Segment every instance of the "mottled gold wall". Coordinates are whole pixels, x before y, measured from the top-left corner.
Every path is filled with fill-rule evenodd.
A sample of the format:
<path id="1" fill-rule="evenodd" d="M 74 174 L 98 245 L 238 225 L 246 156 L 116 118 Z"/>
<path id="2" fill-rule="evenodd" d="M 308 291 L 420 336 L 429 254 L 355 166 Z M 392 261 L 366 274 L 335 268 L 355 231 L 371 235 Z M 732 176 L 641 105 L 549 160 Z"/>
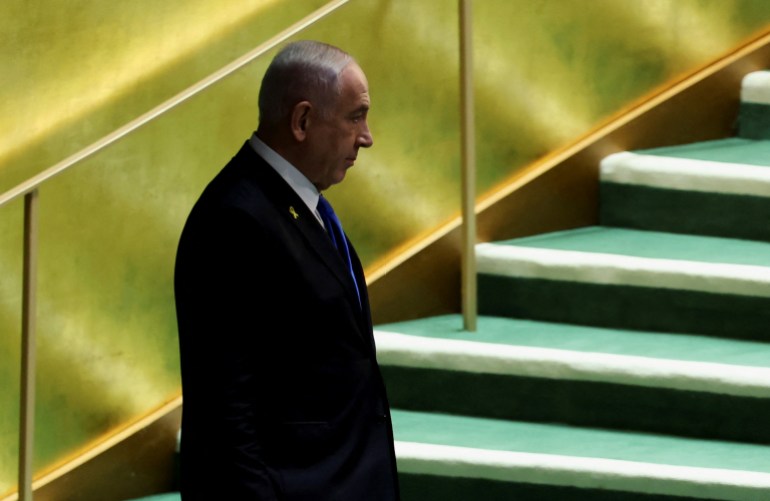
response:
<path id="1" fill-rule="evenodd" d="M 185 216 L 200 190 L 256 126 L 256 93 L 266 59 L 251 65 L 43 187 L 41 193 L 37 468 L 44 468 L 102 434 L 178 394 L 178 367 L 171 282 L 175 245 Z M 324 3 L 318 0 L 188 0 L 109 2 L 94 0 L 5 0 L 0 18 L 0 191 L 68 156 L 262 42 L 271 35 Z M 715 58 L 770 23 L 770 2 L 755 0 L 475 0 L 479 195 L 485 193 L 520 167 L 565 144 L 649 91 Z M 362 154 L 348 180 L 330 193 L 367 266 L 395 247 L 447 220 L 459 210 L 458 54 L 456 1 L 452 0 L 354 0 L 304 34 L 350 49 L 368 73 L 373 103 L 371 118 L 375 146 Z M 0 209 L 0 494 L 15 483 L 20 291 L 21 202 Z"/>

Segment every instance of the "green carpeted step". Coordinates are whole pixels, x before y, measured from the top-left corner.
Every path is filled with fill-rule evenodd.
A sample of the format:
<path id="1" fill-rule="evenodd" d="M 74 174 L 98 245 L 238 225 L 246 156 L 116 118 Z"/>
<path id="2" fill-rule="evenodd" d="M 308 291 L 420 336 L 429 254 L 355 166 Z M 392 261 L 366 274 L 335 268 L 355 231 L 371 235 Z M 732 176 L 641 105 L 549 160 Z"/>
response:
<path id="1" fill-rule="evenodd" d="M 741 96 L 738 125 L 740 137 L 755 139 L 770 139 L 770 71 L 757 71 L 748 74 L 742 79 Z"/>
<path id="2" fill-rule="evenodd" d="M 477 480 L 474 499 L 511 499 L 517 485 L 532 490 L 539 486 L 546 492 L 557 487 L 568 488 L 559 499 L 632 499 L 629 494 L 655 495 L 654 499 L 688 498 L 734 500 L 765 500 L 770 488 L 770 447 L 708 440 L 704 441 L 648 434 L 628 433 L 545 424 L 477 418 L 444 414 L 394 410 L 392 414 L 400 475 L 406 478 L 410 490 L 419 491 L 418 481 L 439 477 L 452 486 L 451 479 Z M 444 490 L 442 499 L 463 499 L 464 494 Z M 502 493 L 501 497 L 488 496 L 478 490 L 485 487 Z M 510 490 L 500 488 L 500 484 L 512 486 Z M 440 499 L 428 495 L 421 500 Z M 416 476 L 415 482 L 408 481 L 410 476 Z"/>
<path id="3" fill-rule="evenodd" d="M 656 156 L 670 163 L 662 168 L 657 174 L 669 173 L 680 176 L 699 185 L 697 189 L 704 189 L 701 184 L 712 182 L 714 178 L 723 178 L 727 186 L 714 182 L 709 189 L 720 191 L 752 192 L 758 190 L 759 195 L 767 192 L 763 189 L 752 187 L 750 182 L 753 175 L 765 180 L 764 172 L 767 170 L 760 168 L 770 166 L 770 140 L 752 140 L 741 138 L 728 138 L 680 145 L 643 149 L 636 152 L 640 155 Z M 708 163 L 676 163 L 676 159 Z M 704 166 L 704 172 L 699 172 L 697 168 L 690 169 L 690 167 Z M 742 174 L 734 173 L 730 170 L 742 171 Z M 674 169 L 678 165 L 682 166 L 681 170 Z M 761 167 L 753 170 L 749 167 Z M 725 164 L 731 168 L 724 169 Z M 688 187 L 685 183 L 682 188 Z"/>
<path id="4" fill-rule="evenodd" d="M 450 315 L 376 326 L 378 356 L 387 383 L 392 404 L 400 408 L 533 421 L 565 423 L 765 443 L 770 443 L 770 431 L 763 423 L 770 410 L 770 344 L 703 337 L 605 329 L 505 318 L 479 317 L 477 332 L 462 331 L 462 318 Z"/>
<path id="5" fill-rule="evenodd" d="M 444 340 L 468 341 L 526 348 L 541 348 L 613 355 L 666 359 L 687 362 L 721 363 L 742 366 L 770 368 L 770 343 L 725 339 L 703 336 L 593 327 L 504 317 L 481 316 L 477 318 L 477 330 L 471 333 L 463 328 L 463 317 L 458 314 L 449 314 L 394 323 L 376 325 L 375 330 L 378 335 L 387 332 Z M 384 346 L 378 346 L 378 350 L 384 350 Z"/>
<path id="6" fill-rule="evenodd" d="M 681 233 L 699 234 L 770 241 L 770 155 L 770 141 L 755 141 L 738 138 L 732 138 L 678 146 L 618 153 L 604 158 L 600 168 L 600 221 L 602 225 Z"/>
<path id="7" fill-rule="evenodd" d="M 668 332 L 686 332 L 745 339 L 770 340 L 770 243 L 732 239 L 601 227 L 590 227 L 506 241 L 477 245 L 479 313 L 487 315 L 537 319 L 549 321 Z"/>
<path id="8" fill-rule="evenodd" d="M 177 492 L 170 492 L 172 493 L 158 494 L 140 498 L 134 498 L 127 501 L 181 501 L 181 494 Z"/>

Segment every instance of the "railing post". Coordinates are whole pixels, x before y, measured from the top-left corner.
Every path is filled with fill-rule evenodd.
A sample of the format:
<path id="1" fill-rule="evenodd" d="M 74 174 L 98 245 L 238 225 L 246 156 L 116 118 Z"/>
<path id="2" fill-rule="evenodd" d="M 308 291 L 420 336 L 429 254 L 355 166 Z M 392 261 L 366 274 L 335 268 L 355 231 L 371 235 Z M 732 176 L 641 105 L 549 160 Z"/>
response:
<path id="1" fill-rule="evenodd" d="M 469 331 L 475 331 L 477 318 L 477 275 L 475 255 L 476 231 L 475 201 L 476 195 L 475 179 L 476 175 L 475 156 L 475 124 L 473 79 L 472 0 L 460 0 L 459 18 L 460 22 L 461 132 L 462 182 L 462 259 L 461 272 L 462 306 L 464 321 L 464 328 Z"/>
<path id="2" fill-rule="evenodd" d="M 37 268 L 37 226 L 38 190 L 35 189 L 25 195 L 24 214 L 24 238 L 23 273 L 21 369 L 20 410 L 19 459 L 18 471 L 19 501 L 31 501 L 33 496 L 32 486 L 35 419 L 36 331 L 36 290 Z"/>

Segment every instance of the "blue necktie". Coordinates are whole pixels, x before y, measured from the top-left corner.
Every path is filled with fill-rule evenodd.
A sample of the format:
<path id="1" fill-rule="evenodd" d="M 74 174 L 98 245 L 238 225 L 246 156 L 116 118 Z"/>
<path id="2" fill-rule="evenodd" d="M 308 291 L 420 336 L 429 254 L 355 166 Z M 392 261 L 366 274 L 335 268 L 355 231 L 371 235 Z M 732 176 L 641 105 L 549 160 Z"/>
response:
<path id="1" fill-rule="evenodd" d="M 352 262 L 346 239 L 340 222 L 333 210 L 329 202 L 322 196 L 320 196 L 317 207 L 319 213 L 333 244 L 340 253 L 348 268 L 348 270 L 355 286 L 359 301 L 359 306 L 361 306 L 360 294 L 356 277 L 353 271 Z"/>

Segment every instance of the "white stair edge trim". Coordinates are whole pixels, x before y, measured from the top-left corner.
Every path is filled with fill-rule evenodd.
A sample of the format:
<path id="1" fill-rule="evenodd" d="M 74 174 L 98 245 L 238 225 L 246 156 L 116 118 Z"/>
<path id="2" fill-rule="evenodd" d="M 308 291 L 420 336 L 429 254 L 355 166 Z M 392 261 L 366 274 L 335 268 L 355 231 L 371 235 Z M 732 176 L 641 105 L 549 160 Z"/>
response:
<path id="1" fill-rule="evenodd" d="M 374 330 L 379 364 L 431 369 L 436 369 L 504 375 L 610 383 L 747 397 L 770 398 L 770 368 L 743 366 L 706 362 L 700 362 L 592 352 L 582 352 L 565 350 L 416 336 L 378 330 Z"/>
<path id="2" fill-rule="evenodd" d="M 648 258 L 613 254 L 526 247 L 488 243 L 475 245 L 478 272 L 509 277 L 532 278 L 602 284 L 622 285 L 685 290 L 751 296 L 770 297 L 770 267 L 694 261 Z"/>
<path id="3" fill-rule="evenodd" d="M 744 76 L 742 80 L 741 93 L 741 101 L 746 102 L 762 104 L 770 104 L 770 72 L 766 71 L 755 71 Z"/>
<path id="4" fill-rule="evenodd" d="M 680 466 L 595 458 L 488 450 L 464 447 L 396 441 L 395 445 L 399 472 L 483 479 L 502 481 L 614 490 L 665 495 L 691 496 L 696 495 L 712 499 L 739 501 L 766 501 L 770 484 L 770 474 L 758 472 L 710 468 Z"/>
<path id="5" fill-rule="evenodd" d="M 677 190 L 760 196 L 770 197 L 770 167 L 743 164 L 679 158 L 642 154 L 625 151 L 609 155 L 600 161 L 600 180 L 617 183 L 639 185 Z"/>

